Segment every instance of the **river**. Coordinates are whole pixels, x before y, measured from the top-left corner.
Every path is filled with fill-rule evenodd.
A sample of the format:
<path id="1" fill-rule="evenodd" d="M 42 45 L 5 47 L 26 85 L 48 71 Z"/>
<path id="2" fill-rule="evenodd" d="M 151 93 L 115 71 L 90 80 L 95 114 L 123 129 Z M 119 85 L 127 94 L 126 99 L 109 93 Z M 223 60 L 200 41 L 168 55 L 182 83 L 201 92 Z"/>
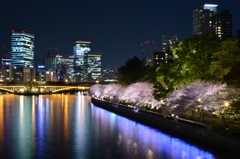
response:
<path id="1" fill-rule="evenodd" d="M 221 151 L 210 151 L 190 144 L 179 138 L 171 136 L 153 128 L 141 124 L 110 112 L 95 106 L 91 102 L 90 96 L 84 96 L 79 92 L 72 95 L 60 94 L 31 96 L 27 96 L 8 94 L 0 94 L 0 158 L 12 159 L 49 158 L 90 159 L 149 159 L 205 159 L 224 158 L 230 155 Z"/>

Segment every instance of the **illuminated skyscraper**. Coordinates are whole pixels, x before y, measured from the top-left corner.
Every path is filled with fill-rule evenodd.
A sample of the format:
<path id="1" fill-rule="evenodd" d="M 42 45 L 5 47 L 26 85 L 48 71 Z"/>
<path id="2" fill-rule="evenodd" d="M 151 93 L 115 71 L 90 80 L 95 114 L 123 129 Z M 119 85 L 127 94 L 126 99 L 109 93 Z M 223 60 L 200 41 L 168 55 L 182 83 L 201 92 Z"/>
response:
<path id="1" fill-rule="evenodd" d="M 84 78 L 81 80 L 86 81 L 94 81 L 98 80 L 102 73 L 101 67 L 102 69 L 101 61 L 101 57 L 102 55 L 98 53 L 86 53 L 84 56 L 83 74 L 82 78 Z"/>
<path id="2" fill-rule="evenodd" d="M 217 14 L 217 6 L 219 5 L 213 4 L 206 4 L 202 6 L 201 5 L 200 9 L 195 9 L 193 12 L 193 34 L 199 35 L 201 34 L 205 35 L 206 34 L 210 31 L 212 30 L 211 27 L 210 19 L 213 15 Z"/>
<path id="3" fill-rule="evenodd" d="M 199 35 L 202 34 L 204 35 L 211 31 L 213 31 L 219 36 L 217 37 L 223 38 L 227 37 L 232 36 L 232 14 L 230 14 L 228 10 L 226 10 L 220 13 L 217 12 L 217 6 L 219 5 L 213 4 L 206 4 L 202 6 L 201 5 L 201 9 L 195 9 L 193 12 L 193 34 Z"/>
<path id="4" fill-rule="evenodd" d="M 90 46 L 91 42 L 87 41 L 76 41 L 75 43 L 74 41 L 73 48 L 74 64 L 75 76 L 74 74 L 75 82 L 77 82 L 82 81 L 83 73 L 84 58 L 84 54 L 89 52 L 90 50 Z"/>
<path id="5" fill-rule="evenodd" d="M 73 55 L 75 59 L 74 62 L 75 62 L 75 66 L 79 66 L 83 64 L 84 62 L 84 54 L 90 51 L 90 46 L 91 42 L 87 41 L 76 41 L 75 43 L 74 41 L 73 48 Z"/>
<path id="6" fill-rule="evenodd" d="M 230 14 L 228 10 L 225 10 L 221 12 L 214 15 L 211 19 L 211 23 L 212 31 L 213 31 L 219 36 L 217 37 L 224 38 L 231 37 L 232 35 L 232 14 Z"/>
<path id="7" fill-rule="evenodd" d="M 21 67 L 33 67 L 34 65 L 34 35 L 29 32 L 30 31 L 24 30 L 14 30 L 12 31 L 11 42 L 11 62 L 14 66 Z"/>

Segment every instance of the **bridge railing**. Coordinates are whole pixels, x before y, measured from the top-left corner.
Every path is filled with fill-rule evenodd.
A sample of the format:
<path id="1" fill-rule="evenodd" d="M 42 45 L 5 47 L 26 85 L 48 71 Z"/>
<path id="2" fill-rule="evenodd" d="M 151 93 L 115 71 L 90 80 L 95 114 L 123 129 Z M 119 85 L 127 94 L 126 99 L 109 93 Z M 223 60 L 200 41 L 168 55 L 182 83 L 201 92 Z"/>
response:
<path id="1" fill-rule="evenodd" d="M 16 93 L 26 93 L 24 92 L 33 93 L 54 93 L 62 91 L 75 90 L 84 91 L 89 89 L 91 87 L 87 86 L 49 86 L 43 85 L 45 86 L 31 87 L 32 88 L 21 85 L 18 85 L 20 86 L 0 86 L 0 90 L 9 91 L 7 92 Z"/>

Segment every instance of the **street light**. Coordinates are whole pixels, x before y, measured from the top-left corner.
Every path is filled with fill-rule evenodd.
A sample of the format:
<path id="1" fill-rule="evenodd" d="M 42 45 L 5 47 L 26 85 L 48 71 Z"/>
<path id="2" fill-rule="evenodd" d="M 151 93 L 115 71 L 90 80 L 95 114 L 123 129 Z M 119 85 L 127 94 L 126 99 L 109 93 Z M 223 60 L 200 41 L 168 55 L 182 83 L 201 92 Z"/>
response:
<path id="1" fill-rule="evenodd" d="M 224 104 L 227 108 L 229 106 L 229 102 L 225 102 Z"/>

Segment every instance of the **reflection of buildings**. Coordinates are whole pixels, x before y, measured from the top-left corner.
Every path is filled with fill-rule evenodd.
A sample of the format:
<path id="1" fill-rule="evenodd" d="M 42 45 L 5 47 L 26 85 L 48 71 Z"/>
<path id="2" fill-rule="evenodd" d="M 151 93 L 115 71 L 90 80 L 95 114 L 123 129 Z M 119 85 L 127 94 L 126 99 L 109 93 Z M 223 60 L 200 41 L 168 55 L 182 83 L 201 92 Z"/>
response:
<path id="1" fill-rule="evenodd" d="M 213 31 L 219 36 L 217 37 L 223 38 L 227 37 L 232 36 L 232 14 L 230 14 L 228 10 L 226 10 L 220 13 L 217 12 L 217 6 L 219 5 L 213 4 L 205 4 L 199 9 L 195 9 L 193 12 L 193 34 L 199 35 L 202 34 L 204 35 L 211 31 Z"/>
<path id="2" fill-rule="evenodd" d="M 34 35 L 29 32 L 30 31 L 24 30 L 14 30 L 12 31 L 11 42 L 11 62 L 14 66 L 21 67 L 34 67 Z"/>
<path id="3" fill-rule="evenodd" d="M 84 55 L 83 73 L 82 80 L 83 81 L 94 81 L 98 80 L 98 79 L 101 75 L 101 68 L 102 70 L 101 65 L 101 57 L 102 55 L 98 53 L 88 53 Z"/>

